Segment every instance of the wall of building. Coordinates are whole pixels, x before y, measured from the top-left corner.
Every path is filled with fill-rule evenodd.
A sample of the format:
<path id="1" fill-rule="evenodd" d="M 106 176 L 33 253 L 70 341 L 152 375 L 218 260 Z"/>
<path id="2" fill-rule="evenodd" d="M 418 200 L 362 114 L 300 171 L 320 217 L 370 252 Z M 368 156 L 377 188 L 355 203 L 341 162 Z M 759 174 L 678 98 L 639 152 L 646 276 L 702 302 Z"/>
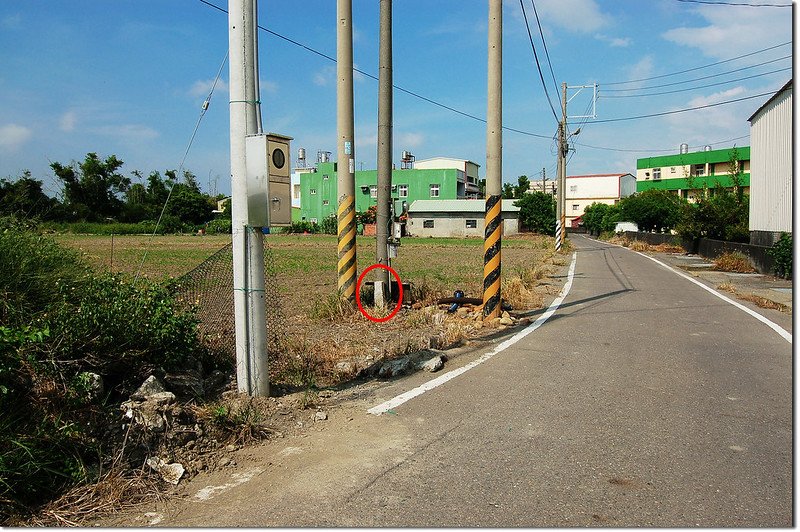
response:
<path id="1" fill-rule="evenodd" d="M 397 187 L 392 193 L 395 203 L 395 212 L 398 217 L 401 213 L 403 201 L 409 205 L 416 199 L 458 199 L 458 175 L 460 171 L 456 169 L 395 169 L 392 173 L 392 185 Z M 301 194 L 301 218 L 307 221 L 320 221 L 328 216 L 335 215 L 337 206 L 337 184 L 336 162 L 317 163 L 316 172 L 300 174 Z M 361 212 L 376 204 L 377 171 L 373 170 L 355 171 L 355 189 L 356 211 Z M 438 196 L 431 196 L 431 185 L 438 185 Z M 401 195 L 407 192 L 407 196 Z"/>
<path id="2" fill-rule="evenodd" d="M 694 152 L 682 154 L 642 158 L 637 160 L 637 169 L 636 180 L 637 192 L 653 189 L 679 192 L 686 197 L 687 191 L 690 199 L 705 187 L 710 188 L 720 185 L 726 188 L 732 188 L 733 184 L 730 174 L 730 161 L 735 149 L 743 172 L 742 184 L 745 188 L 745 193 L 749 193 L 750 179 L 750 146 Z M 702 175 L 697 175 L 696 167 L 703 166 Z M 655 177 L 655 170 L 660 170 L 660 178 Z"/>
<path id="3" fill-rule="evenodd" d="M 792 87 L 786 89 L 751 119 L 751 186 L 749 220 L 751 235 L 751 242 L 771 245 L 782 232 L 792 232 L 793 133 L 792 124 Z"/>
<path id="4" fill-rule="evenodd" d="M 483 238 L 485 225 L 484 213 L 478 212 L 474 213 L 420 213 L 409 217 L 406 228 L 407 235 L 417 237 L 466 237 Z M 503 235 L 513 235 L 519 233 L 519 228 L 517 214 L 503 213 Z M 432 227 L 425 227 L 432 224 Z"/>
<path id="5" fill-rule="evenodd" d="M 610 205 L 616 204 L 621 197 L 625 197 L 635 192 L 635 178 L 630 174 L 611 174 L 607 175 L 600 174 L 596 175 L 576 176 L 566 176 L 566 205 L 565 214 L 568 227 L 575 218 L 582 216 L 586 208 L 595 203 L 602 203 Z"/>

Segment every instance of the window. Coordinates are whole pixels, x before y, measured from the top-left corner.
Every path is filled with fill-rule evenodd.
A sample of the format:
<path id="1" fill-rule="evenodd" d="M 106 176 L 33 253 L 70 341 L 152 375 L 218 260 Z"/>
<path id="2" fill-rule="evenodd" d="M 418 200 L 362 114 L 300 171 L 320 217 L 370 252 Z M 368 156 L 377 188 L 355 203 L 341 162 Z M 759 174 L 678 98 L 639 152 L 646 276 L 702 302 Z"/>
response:
<path id="1" fill-rule="evenodd" d="M 662 178 L 661 177 L 661 168 L 654 168 L 653 171 L 653 178 L 654 180 Z"/>
<path id="2" fill-rule="evenodd" d="M 400 198 L 403 198 L 408 197 L 408 187 L 407 183 L 402 185 L 398 185 L 398 193 Z"/>
<path id="3" fill-rule="evenodd" d="M 439 197 L 440 189 L 440 185 L 438 184 L 431 184 L 430 187 L 430 197 Z"/>
<path id="4" fill-rule="evenodd" d="M 577 192 L 577 185 L 571 185 L 570 188 L 570 192 Z"/>
<path id="5" fill-rule="evenodd" d="M 423 223 L 423 228 L 434 228 L 434 220 L 430 219 L 428 220 L 424 220 Z"/>
<path id="6" fill-rule="evenodd" d="M 316 224 L 317 222 L 317 218 L 311 218 L 310 221 L 311 223 Z"/>
<path id="7" fill-rule="evenodd" d="M 372 185 L 371 187 L 370 185 L 370 197 L 373 198 L 377 198 L 377 187 L 376 185 Z"/>
<path id="8" fill-rule="evenodd" d="M 575 211 L 579 210 L 580 206 L 579 204 L 573 204 L 572 206 L 572 210 Z"/>
<path id="9" fill-rule="evenodd" d="M 323 174 L 323 180 L 327 180 L 329 179 L 329 175 L 327 174 Z"/>
<path id="10" fill-rule="evenodd" d="M 674 174 L 675 172 L 676 174 L 676 167 L 671 167 L 670 169 L 670 173 Z"/>
<path id="11" fill-rule="evenodd" d="M 705 165 L 703 164 L 698 164 L 694 165 L 694 174 L 697 176 L 701 176 L 705 174 Z"/>
<path id="12" fill-rule="evenodd" d="M 471 229 L 476 229 L 477 227 L 477 220 L 475 219 L 467 219 L 466 222 L 466 228 Z"/>
<path id="13" fill-rule="evenodd" d="M 312 195 L 316 195 L 317 193 L 316 189 L 312 189 L 314 188 L 310 189 L 309 188 L 309 193 Z"/>
<path id="14" fill-rule="evenodd" d="M 328 206 L 329 204 L 329 200 L 323 200 L 322 205 L 324 206 Z"/>

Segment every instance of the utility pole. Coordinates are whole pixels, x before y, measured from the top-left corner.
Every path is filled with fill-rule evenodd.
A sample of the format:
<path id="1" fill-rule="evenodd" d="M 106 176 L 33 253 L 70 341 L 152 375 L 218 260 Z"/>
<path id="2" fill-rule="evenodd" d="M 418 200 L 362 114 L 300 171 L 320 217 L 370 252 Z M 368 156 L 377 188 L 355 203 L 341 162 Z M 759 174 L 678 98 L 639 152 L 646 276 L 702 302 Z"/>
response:
<path id="1" fill-rule="evenodd" d="M 542 192 L 546 194 L 546 184 L 547 178 L 546 173 L 546 169 L 544 166 L 542 169 Z"/>
<path id="2" fill-rule="evenodd" d="M 487 131 L 485 230 L 484 247 L 484 260 L 483 315 L 485 319 L 499 317 L 501 310 L 501 271 L 502 199 L 502 0 L 489 0 L 488 43 Z"/>
<path id="3" fill-rule="evenodd" d="M 565 221 L 566 195 L 565 187 L 566 177 L 566 156 L 568 151 L 568 147 L 566 141 L 566 122 L 567 112 L 566 108 L 567 104 L 566 94 L 567 86 L 565 82 L 562 82 L 562 118 L 558 127 L 558 148 L 557 193 L 558 197 L 557 202 L 556 251 L 560 250 L 563 246 L 566 232 Z"/>
<path id="4" fill-rule="evenodd" d="M 378 112 L 377 166 L 376 263 L 389 265 L 389 254 L 388 247 L 390 226 L 393 220 L 390 219 L 393 135 L 392 128 L 393 101 L 392 86 L 393 81 L 392 66 L 392 0 L 380 0 L 380 10 L 379 77 Z M 378 268 L 374 294 L 376 305 L 383 306 L 387 301 L 387 294 L 391 296 L 390 274 L 386 269 Z"/>
<path id="5" fill-rule="evenodd" d="M 355 196 L 355 162 L 354 129 L 352 20 L 352 0 L 337 0 L 337 165 L 338 205 L 337 209 L 338 235 L 338 290 L 342 296 L 354 303 L 355 297 L 357 266 L 356 245 Z"/>
<path id="6" fill-rule="evenodd" d="M 258 74 L 257 43 L 257 0 L 231 0 L 229 4 L 230 98 L 230 140 L 232 195 L 232 236 L 237 385 L 239 392 L 252 395 L 269 396 L 265 300 L 264 289 L 265 282 L 262 227 L 268 226 L 267 196 L 268 190 L 266 138 L 260 143 L 260 105 L 257 86 Z M 257 140 L 250 161 L 247 156 L 252 138 Z M 251 167 L 260 160 L 263 167 L 254 172 Z"/>

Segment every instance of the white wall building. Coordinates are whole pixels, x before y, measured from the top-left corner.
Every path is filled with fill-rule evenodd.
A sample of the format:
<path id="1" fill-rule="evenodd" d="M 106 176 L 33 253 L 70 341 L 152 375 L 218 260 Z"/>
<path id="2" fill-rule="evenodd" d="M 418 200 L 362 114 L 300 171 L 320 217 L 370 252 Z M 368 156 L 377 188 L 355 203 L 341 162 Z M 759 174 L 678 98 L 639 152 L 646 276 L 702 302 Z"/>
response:
<path id="1" fill-rule="evenodd" d="M 478 182 L 478 173 L 480 165 L 472 161 L 460 159 L 444 157 L 436 157 L 427 159 L 417 160 L 413 162 L 413 168 L 418 169 L 455 169 L 464 173 L 458 175 L 457 196 L 460 198 L 467 198 L 474 199 L 478 198 L 479 191 Z"/>
<path id="2" fill-rule="evenodd" d="M 486 202 L 482 199 L 456 200 L 416 200 L 409 207 L 406 231 L 409 236 L 424 237 L 483 237 L 485 225 L 485 210 Z M 503 224 L 503 235 L 519 234 L 519 214 L 520 208 L 513 205 L 516 200 L 502 200 L 501 209 Z"/>
<path id="3" fill-rule="evenodd" d="M 611 205 L 618 203 L 620 199 L 636 193 L 636 177 L 629 173 L 623 174 L 601 174 L 566 176 L 566 205 L 565 214 L 567 227 L 571 227 L 574 221 L 583 215 L 586 208 L 594 203 L 603 203 Z"/>
<path id="4" fill-rule="evenodd" d="M 748 119 L 751 124 L 750 169 L 750 192 L 749 215 L 750 243 L 769 246 L 779 239 L 781 232 L 792 233 L 793 150 L 793 101 L 792 96 L 793 82 L 790 80 Z"/>

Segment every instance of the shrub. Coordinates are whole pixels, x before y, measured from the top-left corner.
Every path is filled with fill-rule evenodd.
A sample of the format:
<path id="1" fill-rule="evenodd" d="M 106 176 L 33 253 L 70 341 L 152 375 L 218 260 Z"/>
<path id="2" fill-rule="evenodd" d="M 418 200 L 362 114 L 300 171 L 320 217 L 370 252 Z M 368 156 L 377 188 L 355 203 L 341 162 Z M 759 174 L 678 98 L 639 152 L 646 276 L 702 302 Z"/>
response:
<path id="1" fill-rule="evenodd" d="M 232 230 L 232 219 L 218 218 L 209 222 L 206 227 L 207 234 L 230 234 Z"/>
<path id="2" fill-rule="evenodd" d="M 792 234 L 782 233 L 781 237 L 772 247 L 767 253 L 774 259 L 774 272 L 776 276 L 788 279 L 792 278 L 793 258 L 793 239 Z"/>
<path id="3" fill-rule="evenodd" d="M 721 187 L 717 187 L 712 194 L 705 195 L 698 200 L 696 204 L 686 204 L 683 210 L 682 220 L 675 228 L 681 236 L 692 238 L 706 237 L 712 239 L 737 242 L 745 242 L 749 240 L 749 212 L 748 197 L 732 192 Z"/>
<path id="4" fill-rule="evenodd" d="M 599 235 L 605 232 L 612 232 L 616 229 L 616 224 L 620 216 L 618 206 L 599 203 L 596 202 L 585 209 L 583 216 L 583 224 L 590 233 Z"/>
<path id="5" fill-rule="evenodd" d="M 648 232 L 652 231 L 661 232 L 668 232 L 679 223 L 685 201 L 675 194 L 664 190 L 651 189 L 622 199 L 618 206 L 620 215 L 618 221 L 628 221 L 637 223 L 640 231 Z"/>
<path id="6" fill-rule="evenodd" d="M 338 232 L 338 223 L 337 219 L 335 215 L 329 215 L 331 216 L 325 217 L 319 225 L 319 229 L 321 233 L 325 234 L 336 235 Z"/>

